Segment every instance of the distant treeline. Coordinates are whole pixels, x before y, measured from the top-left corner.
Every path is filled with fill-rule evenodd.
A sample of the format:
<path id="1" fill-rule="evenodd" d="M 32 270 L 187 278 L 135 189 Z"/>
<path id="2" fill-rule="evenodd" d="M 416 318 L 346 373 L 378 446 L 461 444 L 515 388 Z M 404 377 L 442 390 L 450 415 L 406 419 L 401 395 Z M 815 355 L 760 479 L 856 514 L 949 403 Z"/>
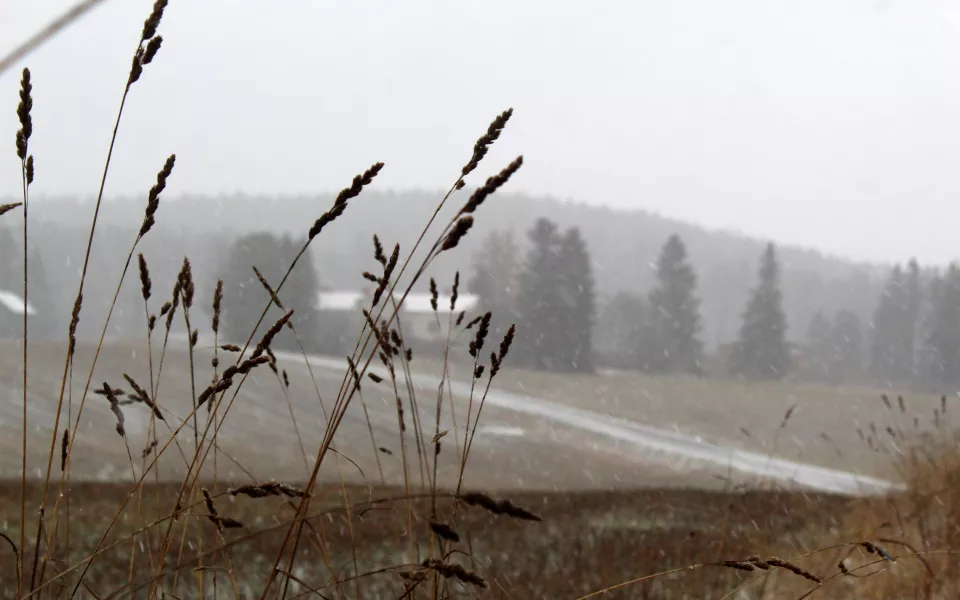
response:
<path id="1" fill-rule="evenodd" d="M 789 338 L 780 262 L 774 244 L 768 244 L 759 257 L 755 283 L 749 288 L 736 338 L 708 353 L 701 337 L 704 327 L 697 275 L 683 240 L 677 235 L 669 236 L 655 263 L 656 282 L 646 294 L 619 292 L 598 301 L 589 251 L 576 227 L 560 233 L 556 224 L 543 217 L 529 231 L 525 252 L 509 230 L 490 233 L 475 257 L 470 288 L 498 318 L 500 329 L 513 320 L 519 325 L 519 359 L 532 368 L 562 371 L 589 371 L 600 365 L 666 374 L 737 376 L 750 379 L 800 378 L 834 384 L 859 383 L 939 389 L 960 383 L 960 267 L 952 263 L 946 270 L 922 269 L 915 259 L 893 267 L 869 320 L 864 322 L 853 309 L 814 313 L 805 337 Z"/>
<path id="2" fill-rule="evenodd" d="M 597 295 L 601 303 L 620 292 L 645 295 L 656 284 L 656 260 L 663 245 L 674 233 L 683 239 L 698 278 L 705 349 L 713 350 L 736 339 L 740 325 L 740 314 L 756 278 L 757 258 L 763 251 L 765 242 L 728 232 L 709 230 L 639 210 L 617 210 L 519 194 L 499 193 L 478 211 L 473 229 L 457 250 L 434 262 L 430 273 L 439 281 L 452 281 L 455 270 L 467 271 L 470 259 L 491 231 L 510 231 L 520 240 L 540 217 L 546 216 L 562 230 L 576 226 L 592 257 Z M 198 268 L 212 273 L 221 250 L 239 236 L 260 231 L 297 238 L 333 201 L 329 194 L 273 197 L 232 194 L 216 196 L 176 196 L 175 186 L 167 191 L 157 215 L 157 226 L 144 241 L 144 254 L 153 265 L 170 264 L 163 277 L 174 277 L 185 253 Z M 357 289 L 364 285 L 361 273 L 372 268 L 371 238 L 376 232 L 388 247 L 399 242 L 404 252 L 412 247 L 442 194 L 425 191 L 396 192 L 367 190 L 340 219 L 310 244 L 322 284 L 334 289 Z M 830 315 L 844 309 L 853 311 L 864 324 L 869 322 L 890 267 L 858 263 L 796 247 L 780 246 L 781 282 L 789 339 L 800 340 L 818 309 Z M 68 255 L 75 264 L 65 273 L 70 277 L 67 319 L 78 279 L 76 261 L 81 260 L 93 207 L 91 202 L 73 199 L 33 198 L 31 238 L 45 251 L 46 263 L 65 263 Z M 102 205 L 94 252 L 107 281 L 114 282 L 143 215 L 145 197 L 114 199 Z M 463 202 L 456 198 L 438 214 L 436 224 L 446 224 Z M 58 244 L 63 249 L 50 255 L 45 250 Z"/>
<path id="3" fill-rule="evenodd" d="M 922 294 L 912 294 L 914 271 L 910 265 L 899 269 L 859 264 L 792 247 L 767 248 L 764 243 L 730 233 L 710 231 L 640 211 L 622 211 L 508 194 L 484 205 L 471 232 L 456 251 L 435 262 L 430 273 L 439 281 L 452 281 L 454 271 L 471 272 L 470 263 L 507 259 L 489 256 L 491 246 L 525 264 L 529 247 L 516 241 L 547 222 L 553 228 L 548 246 L 565 249 L 560 265 L 580 260 L 587 267 L 591 300 L 576 310 L 591 315 L 590 355 L 585 354 L 586 337 L 564 341 L 565 357 L 529 357 L 532 366 L 617 365 L 635 354 L 624 366 L 660 371 L 726 373 L 737 360 L 749 361 L 744 338 L 754 335 L 744 318 L 750 304 L 777 304 L 783 319 L 784 350 L 774 347 L 769 364 L 789 363 L 789 367 L 773 366 L 775 372 L 824 381 L 945 382 L 953 378 L 949 306 L 955 270 L 916 269 Z M 185 255 L 191 258 L 199 296 L 210 294 L 239 238 L 268 233 L 274 240 L 300 239 L 304 227 L 329 205 L 330 196 L 264 198 L 239 195 L 166 199 L 157 216 L 157 226 L 140 244 L 153 275 L 155 289 L 171 288 Z M 312 244 L 311 259 L 320 288 L 356 290 L 366 286 L 361 274 L 373 266 L 370 238 L 377 232 L 386 244 L 410 248 L 435 206 L 437 195 L 424 192 L 395 193 L 370 191 Z M 45 317 L 32 334 L 60 338 L 67 326 L 85 250 L 92 205 L 88 202 L 39 198 L 31 209 L 31 301 Z M 105 202 L 93 247 L 79 331 L 81 337 L 97 337 L 142 215 L 143 199 Z M 137 334 L 144 318 L 137 277 L 128 274 L 107 335 Z M 22 266 L 18 228 L 0 229 L 0 287 L 19 288 Z M 530 297 L 507 301 L 504 292 L 489 297 L 500 322 L 525 310 L 533 324 L 532 299 L 553 288 L 530 281 L 510 289 Z M 769 254 L 776 286 L 762 286 L 758 261 Z M 562 340 L 546 335 L 530 342 L 548 348 Z M 439 213 L 438 222 L 445 222 L 460 205 L 454 202 Z M 630 340 L 639 337 L 649 340 L 641 353 Z M 913 330 L 909 351 L 900 342 Z M 568 303 L 577 298 L 569 289 L 561 298 Z M 541 257 L 544 266 L 553 260 L 551 252 Z M 763 294 L 775 288 L 776 303 Z"/>

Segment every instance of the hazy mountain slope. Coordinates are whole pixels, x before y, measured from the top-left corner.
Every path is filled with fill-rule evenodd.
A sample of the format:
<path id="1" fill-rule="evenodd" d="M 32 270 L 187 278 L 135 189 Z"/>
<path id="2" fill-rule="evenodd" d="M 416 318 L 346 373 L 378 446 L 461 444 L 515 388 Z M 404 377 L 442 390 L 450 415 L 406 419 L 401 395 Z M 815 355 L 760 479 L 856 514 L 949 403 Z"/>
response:
<path id="1" fill-rule="evenodd" d="M 579 226 L 592 254 L 599 291 L 605 295 L 622 289 L 645 292 L 653 280 L 652 263 L 666 238 L 676 232 L 685 240 L 699 277 L 708 345 L 733 338 L 738 327 L 740 311 L 755 280 L 757 264 L 765 240 L 753 239 L 730 232 L 713 231 L 639 210 L 623 211 L 519 194 L 501 194 L 490 199 L 477 211 L 475 228 L 455 252 L 436 261 L 431 272 L 440 282 L 451 281 L 455 270 L 469 271 L 472 255 L 485 234 L 496 228 L 513 228 L 524 241 L 525 232 L 536 218 L 546 215 L 562 227 Z M 202 274 L 213 271 L 217 249 L 234 233 L 263 229 L 303 235 L 314 219 L 330 206 L 331 195 L 270 198 L 240 195 L 167 197 L 161 204 L 157 228 L 145 243 L 147 258 L 169 278 L 189 249 Z M 323 283 L 337 287 L 363 286 L 362 271 L 373 267 L 371 236 L 378 232 L 385 244 L 400 242 L 403 249 L 410 248 L 443 193 L 412 190 L 407 192 L 369 191 L 352 201 L 349 210 L 316 240 L 314 248 Z M 813 310 L 851 308 L 868 321 L 881 287 L 884 270 L 879 266 L 858 263 L 797 247 L 782 247 L 784 297 L 793 338 L 802 337 Z M 44 240 L 45 245 L 68 238 L 72 247 L 82 242 L 93 209 L 89 201 L 46 198 L 35 200 L 32 212 L 39 227 L 45 223 L 58 224 L 58 234 Z M 125 253 L 142 218 L 144 198 L 107 201 L 101 211 L 101 230 L 112 232 L 111 241 L 103 240 L 94 245 L 104 249 L 115 245 L 119 261 L 110 274 L 118 273 Z M 464 190 L 441 212 L 436 223 L 445 224 L 467 198 Z M 82 247 L 70 248 L 74 261 L 81 257 Z M 154 278 L 161 290 L 169 287 L 166 281 Z"/>

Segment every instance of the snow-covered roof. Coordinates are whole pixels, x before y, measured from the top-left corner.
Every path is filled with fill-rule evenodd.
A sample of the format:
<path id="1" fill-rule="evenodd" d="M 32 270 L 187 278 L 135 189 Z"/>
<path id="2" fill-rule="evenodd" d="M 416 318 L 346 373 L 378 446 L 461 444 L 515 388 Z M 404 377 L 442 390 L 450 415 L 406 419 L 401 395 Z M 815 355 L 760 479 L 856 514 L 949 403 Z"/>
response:
<path id="1" fill-rule="evenodd" d="M 359 310 L 360 306 L 368 295 L 363 292 L 355 291 L 327 291 L 318 293 L 316 305 L 317 310 L 336 311 L 346 311 Z M 410 313 L 432 313 L 431 295 L 426 293 L 409 293 L 404 301 L 402 311 Z M 471 294 L 459 294 L 456 305 L 456 311 L 475 309 L 479 303 L 478 296 Z M 448 313 L 450 305 L 450 295 L 439 295 L 437 309 L 439 313 Z M 393 296 L 398 302 L 402 297 L 402 293 L 398 292 Z"/>
<path id="2" fill-rule="evenodd" d="M 17 315 L 22 315 L 24 311 L 24 301 L 22 297 L 16 293 L 4 290 L 0 290 L 0 306 Z M 26 307 L 26 311 L 28 315 L 33 315 L 37 313 L 31 304 L 28 303 Z"/>
<path id="3" fill-rule="evenodd" d="M 433 312 L 430 294 L 412 293 L 407 296 L 402 308 L 406 311 L 413 313 L 424 313 Z M 467 311 L 475 309 L 478 303 L 478 296 L 470 294 L 459 294 L 454 311 L 468 310 Z M 450 313 L 450 295 L 439 295 L 437 302 L 437 311 L 440 313 Z M 398 300 L 401 295 L 397 294 Z"/>
<path id="4" fill-rule="evenodd" d="M 339 311 L 347 311 L 357 309 L 363 296 L 362 292 L 338 291 L 333 291 L 329 292 L 321 292 L 317 295 L 316 310 Z"/>

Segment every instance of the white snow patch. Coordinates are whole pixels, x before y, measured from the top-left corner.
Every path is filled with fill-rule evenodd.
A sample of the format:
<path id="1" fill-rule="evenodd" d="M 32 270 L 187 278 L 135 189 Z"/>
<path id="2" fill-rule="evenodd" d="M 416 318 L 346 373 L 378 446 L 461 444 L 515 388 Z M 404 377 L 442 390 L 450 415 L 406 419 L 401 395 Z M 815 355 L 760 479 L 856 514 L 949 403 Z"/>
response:
<path id="1" fill-rule="evenodd" d="M 814 490 L 858 496 L 881 494 L 905 488 L 903 484 L 862 474 L 779 458 L 766 454 L 722 446 L 703 441 L 699 438 L 624 419 L 539 398 L 491 389 L 485 402 L 498 407 L 536 416 L 582 430 L 702 464 L 711 465 L 766 479 L 790 483 Z M 346 360 L 312 355 L 308 358 L 311 364 L 341 372 L 347 368 Z M 441 382 L 437 377 L 413 373 L 412 379 L 415 383 L 435 387 Z M 470 394 L 470 384 L 461 382 L 451 382 L 450 386 L 455 394 Z M 292 352 L 275 352 L 279 359 L 302 360 L 302 356 Z"/>
<path id="2" fill-rule="evenodd" d="M 519 437 L 524 435 L 525 431 L 523 428 L 511 426 L 490 425 L 478 428 L 478 433 L 482 434 L 512 437 Z"/>

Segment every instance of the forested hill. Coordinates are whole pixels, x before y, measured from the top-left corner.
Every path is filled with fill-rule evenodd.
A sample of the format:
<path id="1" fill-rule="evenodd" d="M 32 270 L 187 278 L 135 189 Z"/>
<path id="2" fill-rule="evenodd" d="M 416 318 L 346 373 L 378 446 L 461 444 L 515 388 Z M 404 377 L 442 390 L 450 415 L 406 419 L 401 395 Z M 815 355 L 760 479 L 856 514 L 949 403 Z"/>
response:
<path id="1" fill-rule="evenodd" d="M 748 238 L 731 232 L 713 231 L 639 210 L 625 211 L 521 194 L 499 194 L 491 198 L 477 211 L 475 227 L 456 251 L 436 262 L 431 272 L 440 282 L 452 280 L 454 270 L 469 271 L 473 252 L 492 229 L 513 229 L 521 242 L 535 219 L 545 215 L 562 227 L 579 226 L 591 252 L 598 289 L 603 297 L 619 290 L 646 292 L 652 282 L 652 265 L 663 242 L 673 233 L 679 234 L 687 246 L 699 278 L 705 329 L 704 340 L 708 345 L 733 339 L 750 288 L 755 284 L 758 261 L 766 240 Z M 216 247 L 226 245 L 234 234 L 256 230 L 303 235 L 315 218 L 330 206 L 331 196 L 258 197 L 240 194 L 216 196 L 163 197 L 147 258 L 159 263 L 172 262 L 167 271 L 175 272 L 185 250 L 203 251 L 203 256 L 190 256 L 194 263 L 216 261 Z M 373 267 L 371 236 L 377 232 L 386 245 L 399 242 L 403 249 L 411 247 L 443 193 L 420 191 L 364 191 L 337 222 L 327 228 L 314 244 L 322 285 L 334 287 L 361 287 L 361 272 Z M 793 339 L 802 337 L 814 310 L 852 309 L 868 322 L 882 288 L 885 268 L 857 263 L 797 247 L 781 247 L 785 304 Z M 37 198 L 30 209 L 38 228 L 45 222 L 57 225 L 57 236 L 45 239 L 44 260 L 50 266 L 60 260 L 51 246 L 59 239 L 82 240 L 93 211 L 90 200 Z M 142 218 L 145 198 L 124 198 L 105 202 L 100 214 L 103 231 L 111 234 L 96 242 L 105 254 L 124 255 Z M 467 189 L 451 200 L 436 221 L 445 225 L 467 197 Z M 59 250 L 76 257 L 81 247 Z M 78 235 L 67 235 L 63 232 L 75 229 Z"/>

